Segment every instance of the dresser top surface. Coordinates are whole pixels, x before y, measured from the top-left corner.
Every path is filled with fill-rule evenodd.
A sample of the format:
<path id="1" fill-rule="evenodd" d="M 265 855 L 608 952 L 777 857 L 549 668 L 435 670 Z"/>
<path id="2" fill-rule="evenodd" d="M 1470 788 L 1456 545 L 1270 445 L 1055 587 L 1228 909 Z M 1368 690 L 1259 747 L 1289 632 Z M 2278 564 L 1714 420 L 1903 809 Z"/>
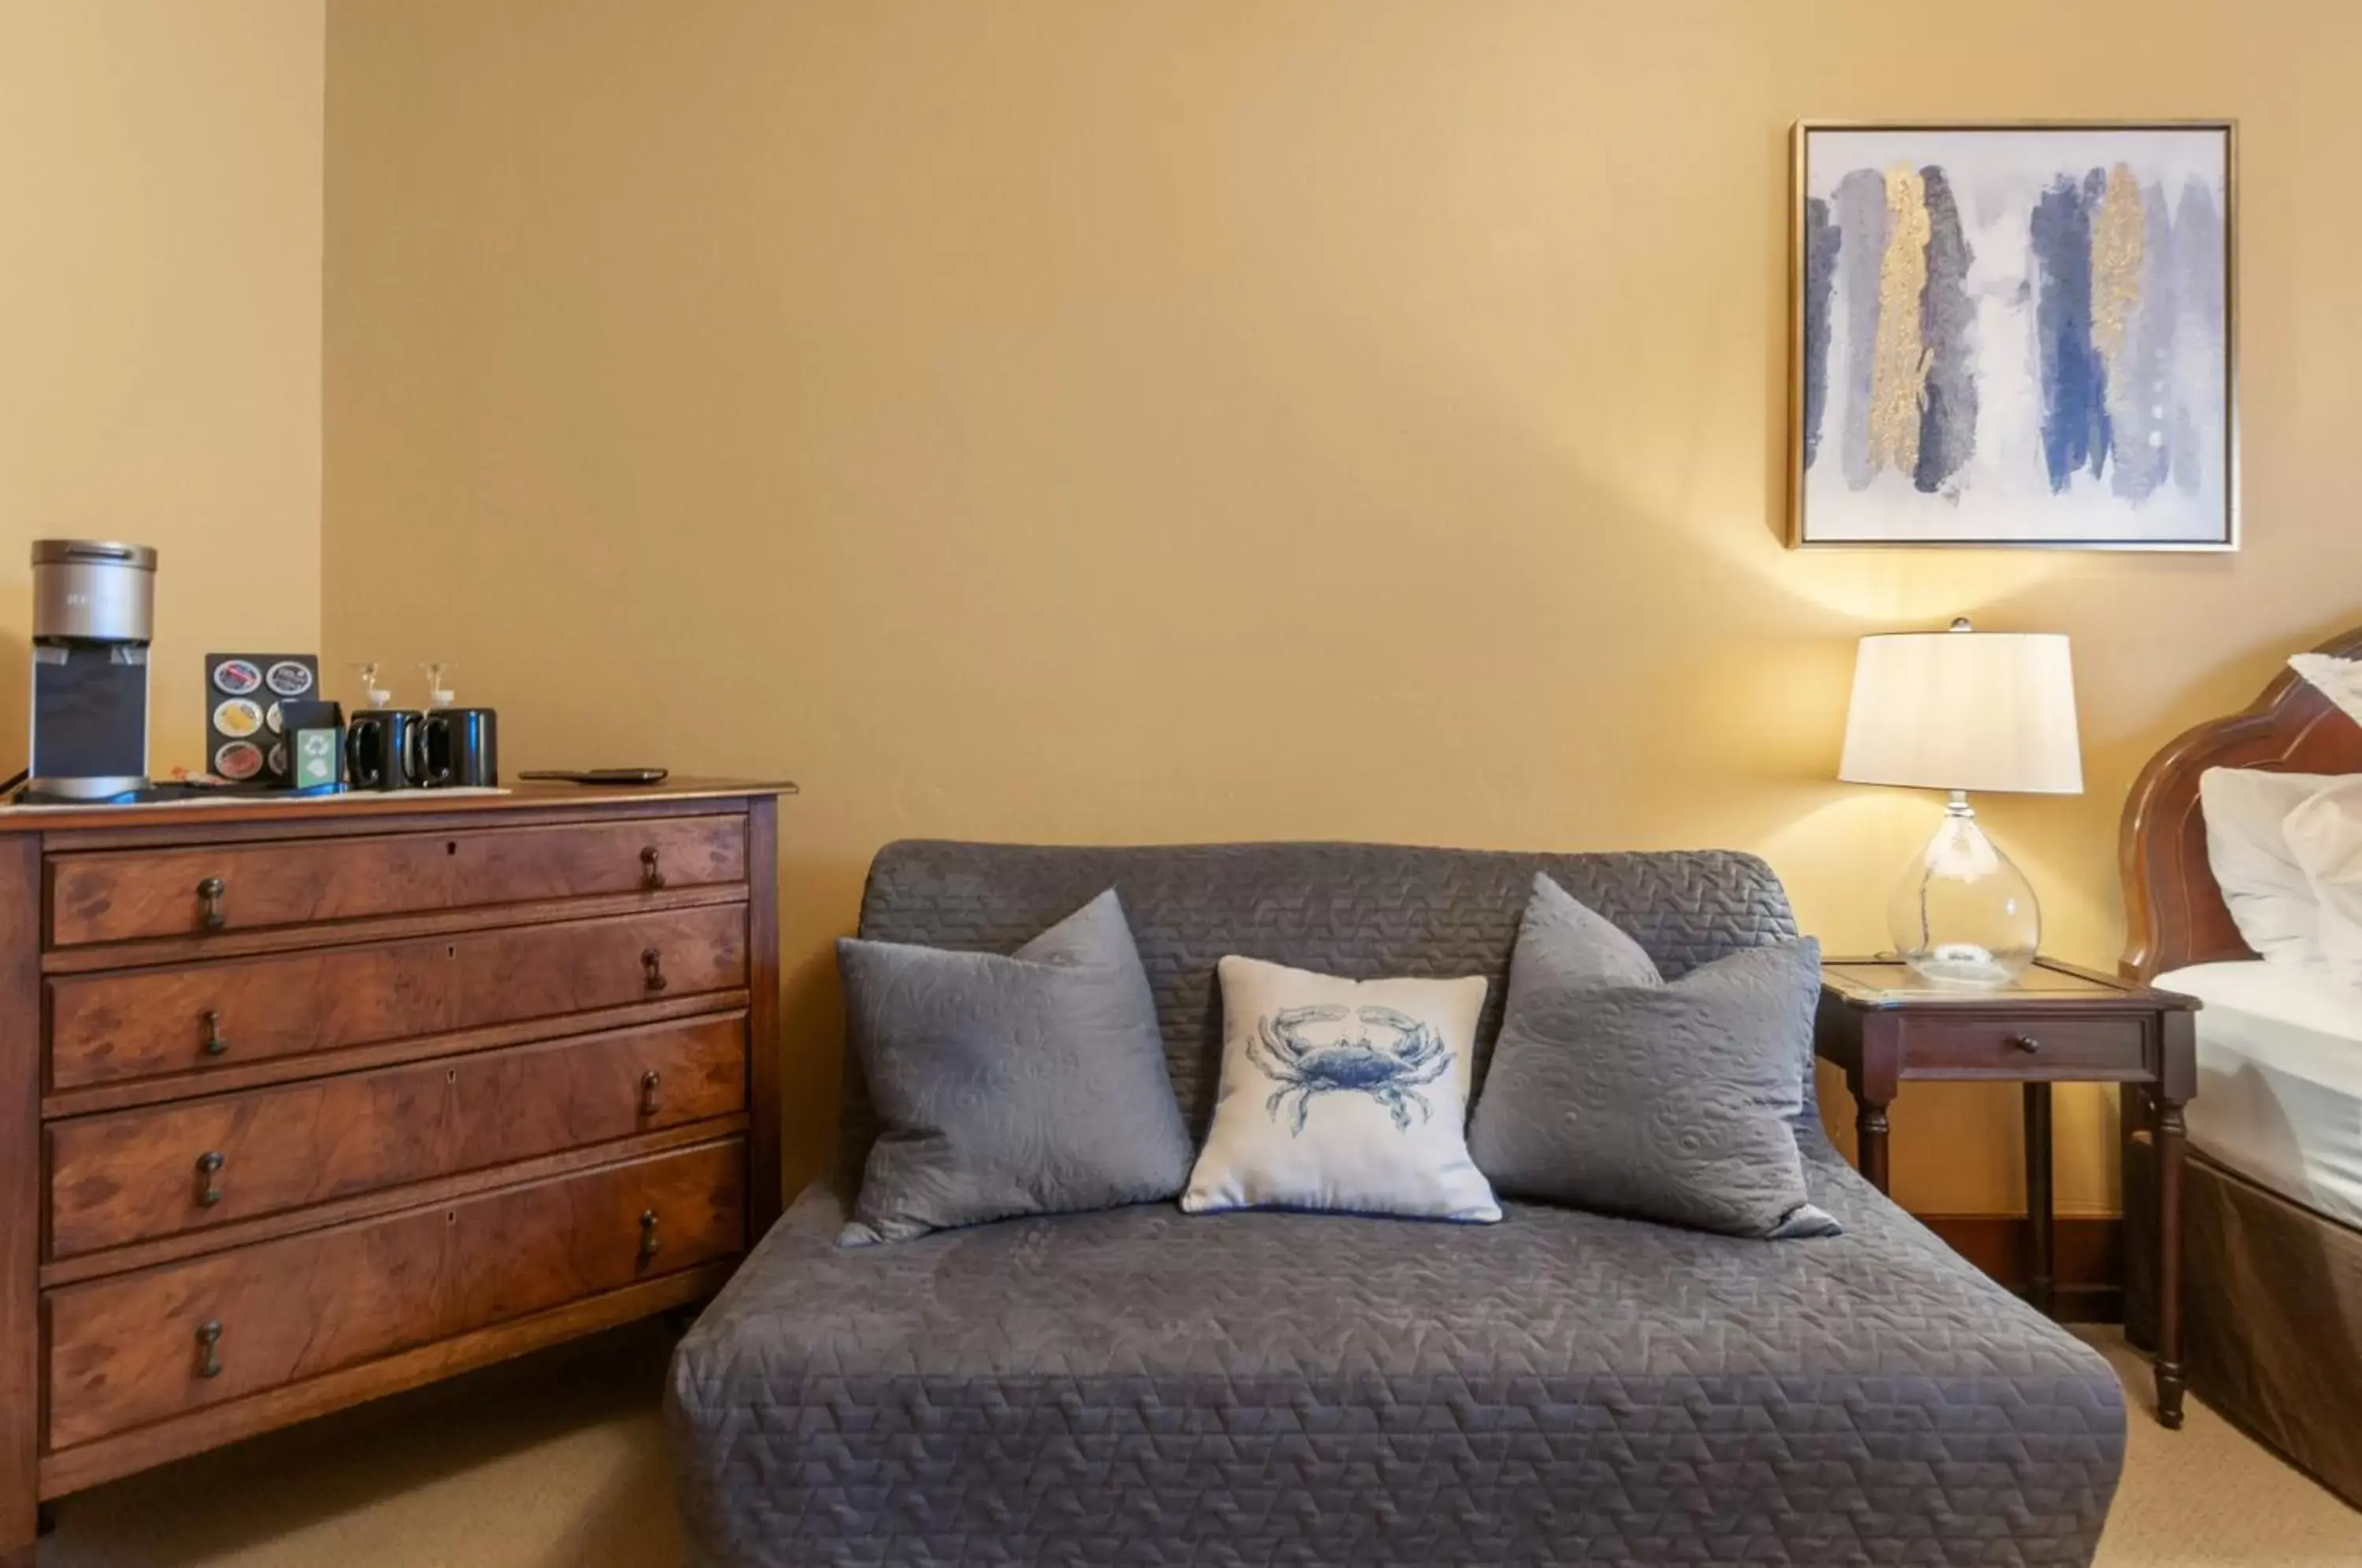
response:
<path id="1" fill-rule="evenodd" d="M 560 808 L 577 810 L 794 794 L 799 788 L 791 782 L 685 778 L 650 785 L 593 786 L 557 782 L 526 782 L 494 792 L 433 788 L 388 791 L 355 790 L 331 796 L 246 795 L 206 800 L 81 806 L 0 806 L 0 834 L 148 827 L 183 829 L 218 824 L 284 823 L 292 827 L 455 812 L 480 812 L 494 818 L 507 812 Z"/>

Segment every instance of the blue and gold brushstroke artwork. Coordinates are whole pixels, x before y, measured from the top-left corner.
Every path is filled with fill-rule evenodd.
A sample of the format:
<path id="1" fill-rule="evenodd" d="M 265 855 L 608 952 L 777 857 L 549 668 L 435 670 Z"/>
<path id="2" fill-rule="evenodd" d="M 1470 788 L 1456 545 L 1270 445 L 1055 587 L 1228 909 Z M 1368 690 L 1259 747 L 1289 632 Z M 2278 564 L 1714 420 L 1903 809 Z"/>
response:
<path id="1" fill-rule="evenodd" d="M 2232 544 L 2235 470 L 2229 296 L 2230 127 L 2207 126 L 1973 128 L 1805 127 L 1798 230 L 1801 323 L 1797 364 L 1800 538 L 1806 543 L 1971 543 L 2202 547 Z"/>

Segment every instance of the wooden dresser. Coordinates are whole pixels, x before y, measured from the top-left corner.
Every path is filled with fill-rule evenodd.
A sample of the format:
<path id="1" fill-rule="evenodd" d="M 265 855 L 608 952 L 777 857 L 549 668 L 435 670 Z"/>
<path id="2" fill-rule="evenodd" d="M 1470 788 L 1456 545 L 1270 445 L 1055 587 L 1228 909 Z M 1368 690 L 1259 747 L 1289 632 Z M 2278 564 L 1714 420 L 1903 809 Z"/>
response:
<path id="1" fill-rule="evenodd" d="M 0 1568 L 31 1562 L 37 1500 L 712 1294 L 778 1212 L 776 790 L 720 783 L 608 792 L 565 786 L 474 797 L 418 791 L 317 801 L 0 813 Z"/>

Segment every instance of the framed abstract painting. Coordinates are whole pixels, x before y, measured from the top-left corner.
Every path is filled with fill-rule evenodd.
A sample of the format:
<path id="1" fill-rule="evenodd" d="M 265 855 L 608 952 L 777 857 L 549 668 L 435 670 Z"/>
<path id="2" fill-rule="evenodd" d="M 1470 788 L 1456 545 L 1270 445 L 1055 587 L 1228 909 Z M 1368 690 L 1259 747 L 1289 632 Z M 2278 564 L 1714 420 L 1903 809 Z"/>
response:
<path id="1" fill-rule="evenodd" d="M 1794 129 L 1791 543 L 1801 546 L 2028 546 L 2103 549 L 2228 550 L 2238 545 L 2235 215 L 2235 126 L 2214 122 L 1893 124 L 1802 122 Z"/>

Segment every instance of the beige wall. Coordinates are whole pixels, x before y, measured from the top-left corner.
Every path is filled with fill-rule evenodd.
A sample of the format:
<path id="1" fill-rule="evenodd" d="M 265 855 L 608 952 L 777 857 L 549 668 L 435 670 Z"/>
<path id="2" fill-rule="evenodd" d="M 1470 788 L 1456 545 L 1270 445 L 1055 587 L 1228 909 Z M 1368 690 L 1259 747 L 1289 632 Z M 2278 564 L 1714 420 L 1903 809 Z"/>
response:
<path id="1" fill-rule="evenodd" d="M 820 1136 L 837 1030 L 827 940 L 851 923 L 866 859 L 898 834 L 1127 841 L 1312 835 L 1540 847 L 1741 845 L 1773 859 L 1810 926 L 1838 948 L 1876 944 L 1889 881 L 1935 819 L 1932 799 L 1830 782 L 1854 636 L 1971 612 L 1988 627 L 2068 631 L 2079 662 L 2091 793 L 2078 801 L 1991 801 L 1987 818 L 2038 882 L 2059 954 L 2108 965 L 2120 941 L 2114 824 L 2129 776 L 2179 726 L 2244 701 L 2284 653 L 2362 617 L 2362 535 L 2351 509 L 2362 397 L 2356 8 L 2339 4 L 1992 1 L 1964 11 L 1855 0 L 895 4 L 351 0 L 329 17 L 326 610 L 332 655 L 457 658 L 461 692 L 499 705 L 513 765 L 639 762 L 801 779 L 783 815 L 793 1126 Z M 2235 116 L 2242 117 L 2246 551 L 2229 558 L 1989 553 L 1789 554 L 1782 546 L 1787 126 L 1797 116 Z M 1895 1114 L 1899 1193 L 1923 1210 L 1992 1210 L 2016 1198 L 2014 1096 L 1914 1088 Z M 2065 1204 L 2109 1206 L 2104 1096 L 2061 1102 Z"/>
<path id="2" fill-rule="evenodd" d="M 160 549 L 157 635 L 151 664 L 151 766 L 204 763 L 204 652 L 221 648 L 308 651 L 319 641 L 324 6 L 316 0 L 16 0 L 0 10 L 0 776 L 25 765 L 30 540 L 57 536 L 129 539 Z"/>

